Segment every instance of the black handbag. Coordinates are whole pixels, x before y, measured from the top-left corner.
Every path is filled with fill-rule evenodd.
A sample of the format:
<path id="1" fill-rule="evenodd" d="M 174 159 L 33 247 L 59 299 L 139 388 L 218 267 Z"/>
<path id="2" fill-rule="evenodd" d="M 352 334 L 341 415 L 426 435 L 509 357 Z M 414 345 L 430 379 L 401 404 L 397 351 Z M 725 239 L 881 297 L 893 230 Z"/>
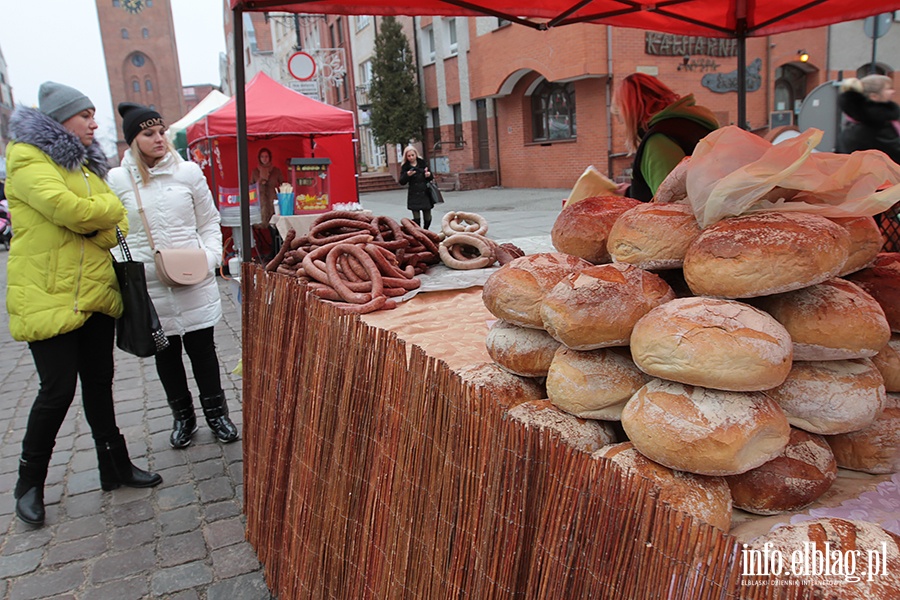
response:
<path id="1" fill-rule="evenodd" d="M 125 260 L 121 261 L 114 261 L 114 268 L 123 301 L 123 314 L 116 322 L 116 344 L 121 350 L 140 357 L 148 357 L 156 354 L 169 346 L 169 342 L 161 325 L 156 310 L 148 293 L 143 262 L 133 261 L 125 239 L 117 226 L 116 235 Z"/>
<path id="2" fill-rule="evenodd" d="M 426 182 L 427 190 L 430 197 L 432 206 L 437 204 L 444 203 L 444 199 L 440 190 L 433 180 Z"/>

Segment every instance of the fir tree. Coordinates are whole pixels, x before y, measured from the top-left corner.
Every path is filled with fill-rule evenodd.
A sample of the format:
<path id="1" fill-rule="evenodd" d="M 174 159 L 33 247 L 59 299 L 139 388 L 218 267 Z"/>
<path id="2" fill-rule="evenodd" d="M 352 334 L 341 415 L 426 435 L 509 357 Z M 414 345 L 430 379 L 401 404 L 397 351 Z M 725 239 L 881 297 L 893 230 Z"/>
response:
<path id="1" fill-rule="evenodd" d="M 425 107 L 420 94 L 410 45 L 399 23 L 394 17 L 388 16 L 383 19 L 380 30 L 375 39 L 375 51 L 372 67 L 372 79 L 369 92 L 371 101 L 370 124 L 376 140 L 379 144 L 397 144 L 404 146 L 421 135 L 426 123 Z"/>

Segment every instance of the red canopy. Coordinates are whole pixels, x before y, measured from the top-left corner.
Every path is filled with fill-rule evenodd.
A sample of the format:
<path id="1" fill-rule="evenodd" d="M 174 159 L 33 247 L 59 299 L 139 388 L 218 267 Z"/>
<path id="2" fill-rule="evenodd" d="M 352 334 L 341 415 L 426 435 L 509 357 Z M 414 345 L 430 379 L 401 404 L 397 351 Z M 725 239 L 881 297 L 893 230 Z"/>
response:
<path id="1" fill-rule="evenodd" d="M 763 36 L 788 31 L 827 25 L 900 9 L 900 1 L 891 0 L 557 0 L 418 0 L 411 2 L 368 0 L 304 0 L 293 2 L 289 0 L 231 0 L 231 7 L 249 11 L 277 11 L 330 14 L 381 15 L 441 15 L 476 16 L 493 15 L 541 29 L 573 23 L 588 22 L 680 34 L 719 37 L 738 37 Z"/>
<path id="2" fill-rule="evenodd" d="M 259 73 L 246 85 L 247 119 L 247 137 L 265 137 L 297 134 L 318 135 L 351 134 L 355 133 L 353 113 L 345 110 L 320 102 L 287 88 L 263 73 Z M 202 138 L 236 137 L 236 100 L 232 98 L 222 106 L 187 128 L 187 137 L 189 145 Z"/>

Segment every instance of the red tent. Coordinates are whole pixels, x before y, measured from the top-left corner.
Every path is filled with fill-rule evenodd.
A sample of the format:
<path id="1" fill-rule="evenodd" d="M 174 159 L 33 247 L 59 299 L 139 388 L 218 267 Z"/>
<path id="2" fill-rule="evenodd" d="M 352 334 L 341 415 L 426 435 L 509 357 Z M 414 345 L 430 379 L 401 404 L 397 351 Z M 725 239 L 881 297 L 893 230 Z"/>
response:
<path id="1" fill-rule="evenodd" d="M 355 159 L 353 140 L 355 130 L 353 113 L 318 101 L 283 86 L 263 73 L 258 73 L 246 86 L 246 119 L 248 148 L 251 168 L 255 165 L 257 152 L 264 147 L 271 151 L 273 164 L 281 168 L 286 180 L 290 181 L 287 165 L 291 158 L 330 158 L 331 199 L 333 203 L 357 202 Z M 188 127 L 187 137 L 189 148 L 200 147 L 208 158 L 207 175 L 214 190 L 221 187 L 238 188 L 237 133 L 236 100 L 232 98 L 218 109 Z"/>

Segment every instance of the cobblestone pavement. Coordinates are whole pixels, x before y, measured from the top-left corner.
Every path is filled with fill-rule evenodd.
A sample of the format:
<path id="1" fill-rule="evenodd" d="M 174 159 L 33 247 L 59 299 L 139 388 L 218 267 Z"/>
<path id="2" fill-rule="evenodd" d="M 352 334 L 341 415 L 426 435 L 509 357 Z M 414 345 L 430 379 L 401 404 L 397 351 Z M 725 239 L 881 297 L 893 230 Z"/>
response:
<path id="1" fill-rule="evenodd" d="M 220 445 L 204 423 L 191 379 L 200 428 L 189 448 L 175 451 L 168 444 L 172 418 L 152 359 L 140 359 L 116 350 L 115 398 L 118 421 L 135 464 L 162 474 L 163 484 L 153 489 L 120 488 L 111 492 L 101 492 L 93 441 L 80 404 L 80 390 L 57 439 L 45 489 L 47 517 L 43 528 L 31 528 L 14 517 L 13 489 L 17 478 L 17 463 L 28 414 L 39 383 L 27 345 L 10 339 L 4 301 L 0 306 L 0 532 L 0 600 L 27 600 L 45 598 L 100 600 L 127 600 L 145 598 L 169 598 L 175 600 L 250 600 L 271 598 L 254 550 L 244 538 L 242 456 L 241 442 Z M 233 420 L 241 428 L 241 378 L 230 373 L 240 360 L 241 321 L 234 283 L 220 279 L 225 318 L 214 329 L 224 384 Z M 0 289 L 6 289 L 6 251 L 0 253 Z"/>
<path id="2" fill-rule="evenodd" d="M 88 600 L 158 598 L 177 600 L 271 600 L 255 550 L 244 540 L 242 450 L 240 441 L 226 446 L 217 442 L 203 421 L 195 398 L 200 427 L 190 448 L 175 451 L 167 444 L 172 420 L 152 359 L 140 359 L 116 350 L 115 400 L 119 427 L 125 436 L 133 463 L 160 473 L 165 481 L 157 488 L 101 491 L 93 442 L 81 408 L 79 391 L 57 440 L 45 490 L 47 517 L 43 528 L 30 527 L 15 518 L 13 492 L 17 476 L 17 463 L 28 414 L 39 384 L 27 344 L 11 340 L 5 308 L 6 251 L 0 251 L 0 418 L 0 533 L 0 600 L 65 599 Z M 446 204 L 436 207 L 432 230 L 439 230 L 441 216 L 450 209 L 482 213 L 491 225 L 490 237 L 500 240 L 522 236 L 548 235 L 566 190 L 496 189 L 445 193 Z M 232 420 L 241 427 L 241 378 L 231 374 L 241 356 L 241 321 L 236 284 L 220 279 L 225 319 L 214 330 Z M 376 214 L 408 218 L 405 190 L 362 195 L 362 205 Z"/>

